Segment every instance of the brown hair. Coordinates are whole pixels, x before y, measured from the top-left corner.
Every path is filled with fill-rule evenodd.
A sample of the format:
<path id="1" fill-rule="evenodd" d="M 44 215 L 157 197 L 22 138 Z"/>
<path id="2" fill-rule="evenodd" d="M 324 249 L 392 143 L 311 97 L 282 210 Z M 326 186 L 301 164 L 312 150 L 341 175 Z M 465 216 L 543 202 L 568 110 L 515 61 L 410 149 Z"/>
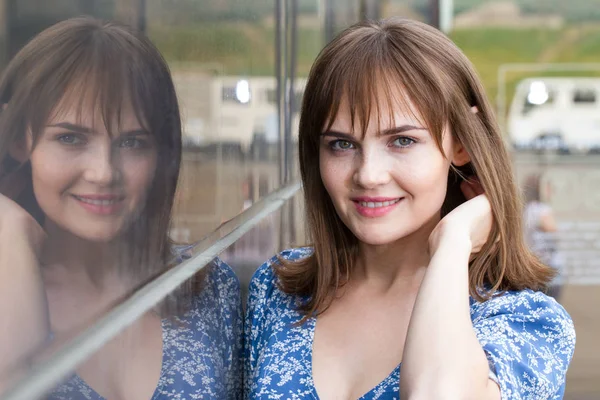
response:
<path id="1" fill-rule="evenodd" d="M 31 132 L 34 146 L 47 123 L 64 103 L 77 108 L 80 116 L 84 111 L 99 112 L 109 132 L 113 132 L 113 121 L 120 121 L 120 114 L 125 102 L 130 102 L 140 122 L 154 137 L 158 152 L 157 168 L 142 211 L 127 231 L 119 261 L 125 272 L 143 280 L 164 270 L 172 258 L 168 233 L 181 160 L 181 122 L 175 90 L 167 64 L 153 44 L 143 35 L 124 25 L 101 21 L 88 17 L 78 17 L 55 24 L 32 39 L 13 59 L 4 72 L 0 81 L 0 103 L 6 106 L 0 115 L 0 170 L 9 173 L 23 167 L 30 177 L 30 163 L 20 164 L 9 155 L 9 148 L 15 143 L 24 142 L 26 133 Z M 30 178 L 27 187 L 16 201 L 41 222 L 44 216 L 36 202 Z"/>
<path id="2" fill-rule="evenodd" d="M 324 311 L 330 303 L 332 292 L 345 283 L 352 273 L 359 241 L 339 218 L 321 180 L 319 168 L 319 135 L 332 126 L 344 98 L 349 103 L 351 119 L 359 122 L 364 134 L 373 110 L 379 115 L 384 106 L 389 112 L 401 102 L 409 100 L 422 122 L 426 126 L 442 152 L 441 142 L 444 129 L 449 126 L 453 135 L 468 151 L 472 162 L 462 169 L 451 168 L 448 179 L 448 192 L 441 212 L 443 216 L 466 200 L 460 191 L 460 182 L 468 173 L 477 175 L 491 203 L 495 223 L 487 243 L 470 264 L 469 284 L 471 296 L 483 301 L 495 290 L 542 289 L 553 273 L 532 255 L 524 243 L 521 227 L 521 203 L 510 166 L 510 160 L 495 119 L 473 66 L 458 48 L 438 30 L 419 22 L 402 19 L 390 19 L 377 22 L 361 22 L 345 30 L 322 50 L 310 72 L 304 95 L 299 128 L 300 167 L 305 196 L 308 232 L 314 248 L 313 255 L 296 262 L 283 261 L 276 268 L 280 286 L 287 293 L 303 295 L 310 299 L 300 307 L 306 316 Z M 397 89 L 408 98 L 403 100 Z M 471 112 L 474 105 L 479 112 Z"/>

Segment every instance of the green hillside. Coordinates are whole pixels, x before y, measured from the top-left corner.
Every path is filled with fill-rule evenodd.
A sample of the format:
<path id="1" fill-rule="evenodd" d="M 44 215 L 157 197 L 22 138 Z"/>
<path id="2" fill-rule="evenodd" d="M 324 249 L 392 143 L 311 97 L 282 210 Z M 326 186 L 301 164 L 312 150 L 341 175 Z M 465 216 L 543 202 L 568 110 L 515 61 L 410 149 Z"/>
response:
<path id="1" fill-rule="evenodd" d="M 228 20 L 241 20 L 254 21 L 274 13 L 274 0 L 154 0 L 147 3 L 149 17 L 158 22 L 172 22 L 183 23 L 203 21 Z M 600 20 L 600 0 L 513 0 L 526 14 L 561 14 L 567 21 L 574 22 Z M 482 4 L 494 1 L 511 1 L 509 0 L 453 0 L 455 13 L 460 13 Z M 391 5 L 398 4 L 411 7 L 422 12 L 426 12 L 431 0 L 381 0 Z M 298 0 L 299 13 L 306 13 L 317 14 L 319 6 L 319 2 L 312 0 Z M 331 0 L 336 10 L 343 12 L 348 6 L 347 0 Z M 111 4 L 115 1 L 104 0 L 100 3 Z"/>
<path id="2" fill-rule="evenodd" d="M 495 29 L 479 29 L 459 30 L 452 33 L 451 37 L 473 62 L 481 76 L 493 101 L 497 91 L 497 73 L 500 65 L 506 63 L 600 62 L 600 23 L 599 25 L 573 26 L 560 30 L 529 29 L 525 30 Z M 173 63 L 196 63 L 201 68 L 203 64 L 220 65 L 220 73 L 232 75 L 272 75 L 274 70 L 274 42 L 273 29 L 250 23 L 227 23 L 207 23 L 177 27 L 150 27 L 149 34 L 168 60 Z M 299 39 L 298 72 L 299 76 L 306 76 L 313 61 L 322 45 L 322 36 L 319 31 L 304 28 L 300 30 Z M 510 77 L 513 83 L 525 75 L 515 75 Z"/>
<path id="3" fill-rule="evenodd" d="M 524 14 L 558 14 L 562 16 L 569 22 L 594 21 L 600 20 L 600 0 L 511 0 L 519 6 Z M 491 2 L 505 2 L 510 0 L 453 0 L 455 13 L 457 14 L 463 12 L 480 5 Z M 387 0 L 393 3 L 396 2 L 406 4 L 407 2 L 412 3 L 414 7 L 420 10 L 425 10 L 429 5 L 429 0 Z"/>

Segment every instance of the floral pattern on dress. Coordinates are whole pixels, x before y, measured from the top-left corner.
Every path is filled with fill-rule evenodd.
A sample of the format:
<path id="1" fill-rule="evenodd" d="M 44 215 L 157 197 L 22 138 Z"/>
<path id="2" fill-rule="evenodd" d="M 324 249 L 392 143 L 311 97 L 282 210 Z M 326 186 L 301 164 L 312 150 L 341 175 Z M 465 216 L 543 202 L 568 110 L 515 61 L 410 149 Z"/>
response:
<path id="1" fill-rule="evenodd" d="M 574 351 L 575 341 L 575 330 L 570 316 L 554 299 L 540 292 L 524 290 L 498 293 L 488 301 L 478 302 L 470 297 L 470 310 L 474 331 L 490 363 L 490 377 L 500 385 L 502 400 L 560 400 L 564 395 L 566 372 Z M 280 290 L 272 266 L 278 262 L 278 258 L 274 257 L 259 268 L 253 277 L 250 286 L 245 320 L 244 371 L 245 399 L 318 399 L 312 376 L 312 347 L 316 318 L 310 318 L 301 325 L 296 324 L 303 318 L 296 308 L 307 299 L 287 294 Z M 399 399 L 400 364 L 381 383 L 360 398 L 362 400 Z M 297 260 L 312 254 L 312 248 L 300 248 L 283 251 L 279 256 L 288 260 Z"/>
<path id="2" fill-rule="evenodd" d="M 219 259 L 215 259 L 208 267 L 201 291 L 193 301 L 193 306 L 180 316 L 162 320 L 163 343 L 163 359 L 159 381 L 151 400 L 174 399 L 188 400 L 199 399 L 241 399 L 242 392 L 242 313 L 239 281 L 230 267 Z M 79 375 L 73 375 L 64 383 L 58 386 L 47 398 L 51 400 L 104 400 Z M 189 257 L 178 253 L 177 261 L 182 261 Z"/>

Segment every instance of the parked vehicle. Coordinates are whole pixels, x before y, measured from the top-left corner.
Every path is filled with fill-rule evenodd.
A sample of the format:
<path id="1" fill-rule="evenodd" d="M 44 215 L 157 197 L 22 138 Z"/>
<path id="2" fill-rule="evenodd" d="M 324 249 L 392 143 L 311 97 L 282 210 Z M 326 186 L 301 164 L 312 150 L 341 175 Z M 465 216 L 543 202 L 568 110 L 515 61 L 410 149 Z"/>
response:
<path id="1" fill-rule="evenodd" d="M 546 149 L 567 152 L 596 152 L 600 150 L 600 105 L 598 99 L 600 91 L 600 78 L 547 77 L 525 79 L 518 84 L 508 115 L 508 132 L 511 143 L 517 150 L 540 149 Z"/>

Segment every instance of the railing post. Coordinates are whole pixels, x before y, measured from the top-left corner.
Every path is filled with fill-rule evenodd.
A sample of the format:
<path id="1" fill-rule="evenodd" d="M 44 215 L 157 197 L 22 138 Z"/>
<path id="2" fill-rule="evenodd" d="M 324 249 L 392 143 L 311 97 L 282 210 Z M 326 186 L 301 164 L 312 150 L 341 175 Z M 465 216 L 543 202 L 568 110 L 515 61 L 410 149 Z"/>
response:
<path id="1" fill-rule="evenodd" d="M 275 7 L 275 66 L 277 86 L 277 109 L 279 136 L 279 151 L 278 155 L 279 167 L 279 185 L 283 186 L 292 179 L 294 158 L 293 151 L 292 126 L 295 98 L 294 81 L 296 70 L 296 55 L 297 41 L 296 34 L 297 0 L 276 0 Z M 280 248 L 288 246 L 292 240 L 293 222 L 292 207 L 287 205 L 281 210 L 280 227 Z"/>

